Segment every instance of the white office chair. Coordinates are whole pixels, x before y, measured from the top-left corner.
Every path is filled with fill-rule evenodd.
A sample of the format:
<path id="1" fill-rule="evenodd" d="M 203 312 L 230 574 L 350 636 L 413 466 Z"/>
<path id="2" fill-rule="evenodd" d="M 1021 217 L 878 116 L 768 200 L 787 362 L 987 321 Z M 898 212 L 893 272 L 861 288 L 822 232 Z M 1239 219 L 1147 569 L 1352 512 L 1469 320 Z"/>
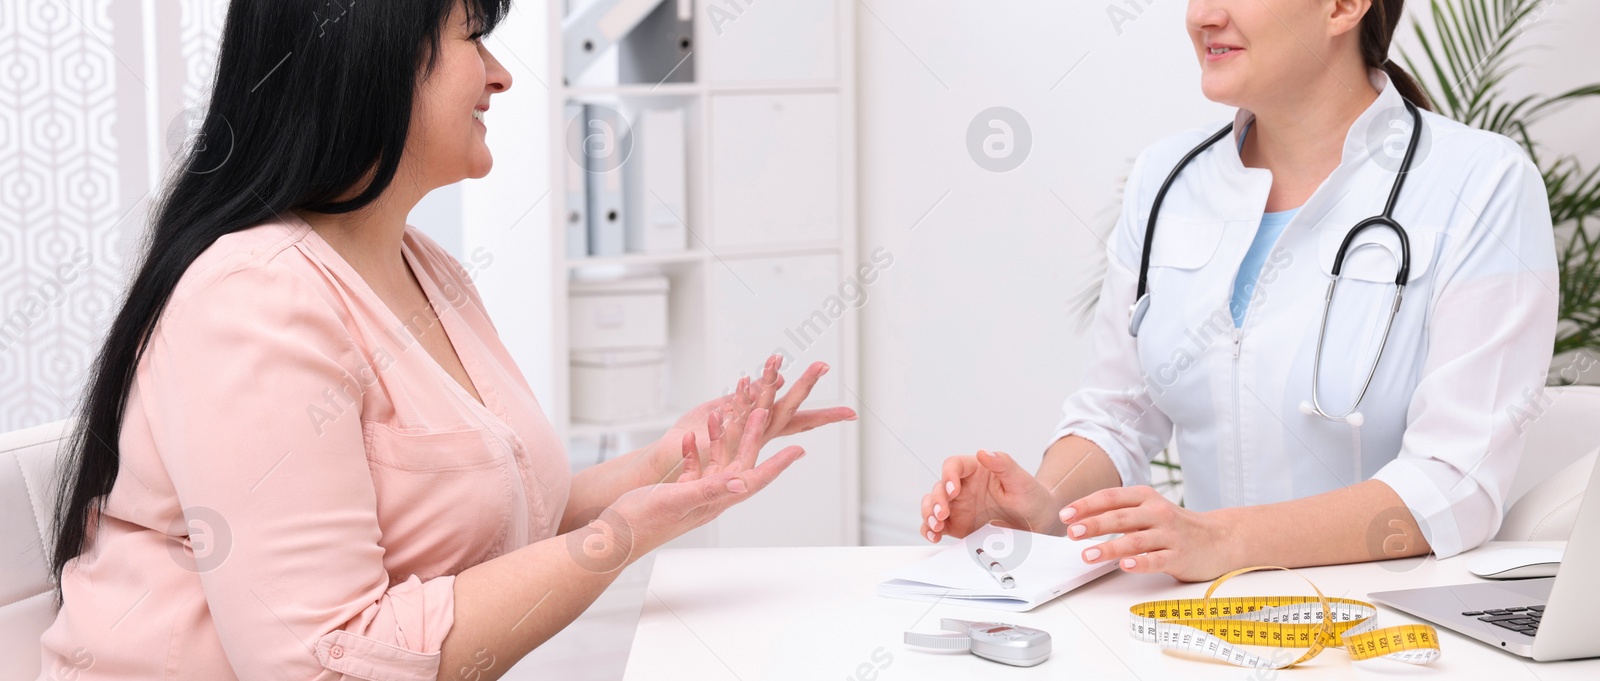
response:
<path id="1" fill-rule="evenodd" d="M 1565 540 L 1570 536 L 1589 476 L 1600 451 L 1600 387 L 1592 386 L 1547 387 L 1548 402 L 1541 413 L 1534 404 L 1526 411 L 1532 418 L 1528 425 L 1526 445 L 1507 500 L 1507 513 L 1495 539 L 1505 541 Z"/>
<path id="2" fill-rule="evenodd" d="M 55 495 L 55 470 L 59 449 L 70 434 L 71 421 L 61 421 L 28 429 L 0 435 L 0 681 L 33 681 L 39 675 L 40 637 L 55 619 L 54 594 L 46 548 L 53 542 L 50 531 Z"/>

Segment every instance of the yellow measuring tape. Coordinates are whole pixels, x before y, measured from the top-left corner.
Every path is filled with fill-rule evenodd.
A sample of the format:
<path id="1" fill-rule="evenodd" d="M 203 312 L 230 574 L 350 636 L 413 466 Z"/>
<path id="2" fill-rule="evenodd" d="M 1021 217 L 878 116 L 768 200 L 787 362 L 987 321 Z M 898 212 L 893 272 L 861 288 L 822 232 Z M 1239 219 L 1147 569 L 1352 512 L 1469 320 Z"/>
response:
<path id="1" fill-rule="evenodd" d="M 1307 579 L 1317 596 L 1281 596 L 1212 598 L 1212 594 L 1227 580 L 1238 575 L 1259 570 L 1294 570 L 1273 566 L 1257 566 L 1233 571 L 1213 581 L 1203 599 L 1179 599 L 1144 602 L 1131 607 L 1131 632 L 1134 637 L 1167 648 L 1202 654 L 1243 667 L 1286 668 L 1308 661 L 1330 647 L 1343 647 L 1356 662 L 1379 657 L 1414 664 L 1429 664 L 1441 655 L 1436 629 L 1427 625 L 1408 625 L 1375 629 L 1376 606 L 1357 600 L 1327 597 Z M 1285 661 L 1283 656 L 1268 658 L 1238 646 L 1242 645 L 1307 649 L 1297 660 Z"/>

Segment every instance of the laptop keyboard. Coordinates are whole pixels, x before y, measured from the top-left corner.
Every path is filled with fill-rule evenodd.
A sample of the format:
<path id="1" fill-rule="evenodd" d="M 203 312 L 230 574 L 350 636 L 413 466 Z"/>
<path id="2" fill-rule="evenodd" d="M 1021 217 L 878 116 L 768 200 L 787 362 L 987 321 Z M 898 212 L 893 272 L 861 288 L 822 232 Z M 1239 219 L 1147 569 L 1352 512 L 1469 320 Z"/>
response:
<path id="1" fill-rule="evenodd" d="M 1530 637 L 1536 634 L 1545 606 L 1541 605 L 1516 607 L 1478 611 L 1466 611 L 1461 614 L 1467 616 L 1475 616 L 1480 621 L 1487 622 L 1506 629 L 1520 633 Z"/>

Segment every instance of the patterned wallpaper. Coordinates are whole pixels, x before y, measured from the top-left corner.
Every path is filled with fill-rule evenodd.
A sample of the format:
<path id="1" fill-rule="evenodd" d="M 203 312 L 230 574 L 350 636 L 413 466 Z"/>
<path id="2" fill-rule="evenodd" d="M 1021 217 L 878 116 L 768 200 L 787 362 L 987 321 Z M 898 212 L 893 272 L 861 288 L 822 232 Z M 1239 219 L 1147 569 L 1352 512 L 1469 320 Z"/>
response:
<path id="1" fill-rule="evenodd" d="M 69 417 L 78 401 L 87 368 L 121 293 L 143 232 L 151 198 L 173 152 L 182 145 L 186 108 L 203 105 L 210 82 L 226 0 L 5 0 L 0 3 L 0 433 Z"/>

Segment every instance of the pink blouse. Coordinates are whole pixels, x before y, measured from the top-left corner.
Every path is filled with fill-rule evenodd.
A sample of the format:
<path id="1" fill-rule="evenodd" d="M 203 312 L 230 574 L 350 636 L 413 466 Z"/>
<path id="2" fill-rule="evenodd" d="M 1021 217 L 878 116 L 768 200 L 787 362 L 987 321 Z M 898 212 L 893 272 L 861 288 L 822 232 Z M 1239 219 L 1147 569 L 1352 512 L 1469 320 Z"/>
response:
<path id="1" fill-rule="evenodd" d="M 436 679 L 442 642 L 453 623 L 453 576 L 466 568 L 556 534 L 568 495 L 571 475 L 562 445 L 499 338 L 466 271 L 431 239 L 408 225 L 401 250 L 443 324 L 438 329 L 422 316 L 403 323 L 309 224 L 293 215 L 219 238 L 184 273 L 137 368 L 120 437 L 121 465 L 90 550 L 69 564 L 63 577 L 65 606 L 43 637 L 42 679 Z M 446 333 L 484 403 L 480 404 L 414 338 L 425 333 Z"/>

